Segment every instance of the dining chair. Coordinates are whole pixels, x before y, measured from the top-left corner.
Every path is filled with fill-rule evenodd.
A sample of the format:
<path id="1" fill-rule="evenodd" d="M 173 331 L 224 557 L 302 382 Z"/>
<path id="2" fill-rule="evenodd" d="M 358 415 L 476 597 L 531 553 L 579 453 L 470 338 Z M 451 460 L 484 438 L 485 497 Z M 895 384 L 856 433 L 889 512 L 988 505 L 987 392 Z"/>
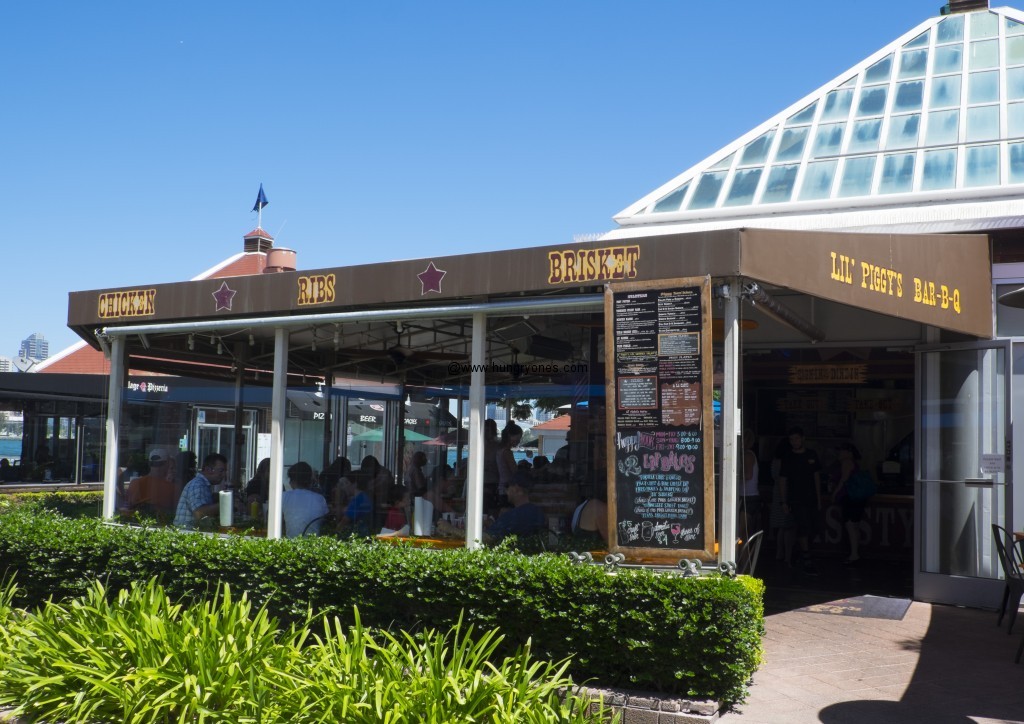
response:
<path id="1" fill-rule="evenodd" d="M 737 558 L 736 573 L 739 575 L 754 575 L 764 531 L 760 530 L 749 537 L 741 546 Z"/>
<path id="2" fill-rule="evenodd" d="M 1013 538 L 1003 526 L 993 523 L 992 529 L 1000 564 L 1004 574 L 1005 584 L 1001 605 L 997 622 L 997 626 L 1001 626 L 1004 615 L 1009 611 L 1010 615 L 1009 619 L 1008 634 L 1012 632 L 1012 628 L 1024 593 L 1024 570 L 1022 566 L 1024 560 L 1018 547 L 1013 544 Z M 1020 650 L 1016 659 L 1020 660 Z"/>

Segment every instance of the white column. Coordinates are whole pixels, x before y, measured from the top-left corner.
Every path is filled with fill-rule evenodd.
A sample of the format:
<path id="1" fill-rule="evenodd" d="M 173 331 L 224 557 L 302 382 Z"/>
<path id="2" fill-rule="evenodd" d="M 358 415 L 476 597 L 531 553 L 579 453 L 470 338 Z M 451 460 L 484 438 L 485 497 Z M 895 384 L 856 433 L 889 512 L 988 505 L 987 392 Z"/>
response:
<path id="1" fill-rule="evenodd" d="M 125 377 L 124 354 L 124 337 L 115 336 L 111 339 L 110 350 L 110 367 L 107 416 L 106 421 L 106 452 L 104 474 L 102 518 L 112 519 L 115 513 L 117 488 L 119 484 L 119 430 Z"/>
<path id="2" fill-rule="evenodd" d="M 740 453 L 739 440 L 739 344 L 739 280 L 732 279 L 729 294 L 724 300 L 724 346 L 722 404 L 722 431 L 721 504 L 720 545 L 719 562 L 736 561 L 737 509 L 737 473 Z"/>
<path id="3" fill-rule="evenodd" d="M 469 400 L 470 405 L 469 460 L 467 475 L 466 528 L 466 536 L 467 548 L 479 548 L 483 535 L 482 519 L 483 511 L 484 432 L 483 427 L 485 411 L 485 374 L 483 370 L 486 338 L 486 314 L 477 312 L 473 317 L 471 349 L 471 361 L 472 367 Z"/>
<path id="4" fill-rule="evenodd" d="M 284 472 L 283 465 L 284 443 L 284 430 L 286 415 L 286 402 L 289 334 L 285 328 L 275 328 L 274 377 L 272 390 L 270 467 L 267 537 L 273 540 L 282 537 L 282 528 L 281 509 Z"/>

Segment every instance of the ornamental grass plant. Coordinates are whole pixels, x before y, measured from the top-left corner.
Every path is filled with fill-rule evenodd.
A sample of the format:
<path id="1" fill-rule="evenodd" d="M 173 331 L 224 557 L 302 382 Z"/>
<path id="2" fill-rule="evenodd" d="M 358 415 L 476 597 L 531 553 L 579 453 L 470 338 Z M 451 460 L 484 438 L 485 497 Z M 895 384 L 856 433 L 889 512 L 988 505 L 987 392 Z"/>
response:
<path id="1" fill-rule="evenodd" d="M 412 634 L 370 630 L 363 626 L 356 611 L 355 624 L 346 630 L 337 619 L 324 624 L 322 635 L 311 636 L 307 626 L 280 627 L 265 605 L 255 609 L 246 596 L 233 596 L 229 585 L 220 586 L 210 599 L 187 604 L 172 601 L 155 578 L 114 593 L 97 581 L 83 596 L 64 603 L 49 601 L 27 613 L 11 606 L 16 588 L 9 582 L 0 592 L 0 706 L 14 707 L 15 715 L 42 722 L 356 722 L 594 722 L 608 719 L 603 709 L 591 713 L 590 702 L 573 696 L 573 682 L 566 674 L 567 663 L 553 664 L 534 659 L 528 645 L 495 664 L 492 657 L 501 637 L 497 630 L 478 633 L 460 621 L 447 632 L 428 629 Z"/>

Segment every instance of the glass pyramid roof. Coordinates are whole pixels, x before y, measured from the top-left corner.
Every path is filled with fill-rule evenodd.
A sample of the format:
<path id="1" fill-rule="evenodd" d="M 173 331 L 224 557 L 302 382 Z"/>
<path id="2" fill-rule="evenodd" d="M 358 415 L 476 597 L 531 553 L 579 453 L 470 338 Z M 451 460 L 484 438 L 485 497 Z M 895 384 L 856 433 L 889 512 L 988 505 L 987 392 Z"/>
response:
<path id="1" fill-rule="evenodd" d="M 615 219 L 622 226 L 737 216 L 744 217 L 816 209 L 919 203 L 934 198 L 976 198 L 987 187 L 1024 186 L 1024 14 L 1010 7 L 932 18 L 776 116 L 621 212 Z"/>

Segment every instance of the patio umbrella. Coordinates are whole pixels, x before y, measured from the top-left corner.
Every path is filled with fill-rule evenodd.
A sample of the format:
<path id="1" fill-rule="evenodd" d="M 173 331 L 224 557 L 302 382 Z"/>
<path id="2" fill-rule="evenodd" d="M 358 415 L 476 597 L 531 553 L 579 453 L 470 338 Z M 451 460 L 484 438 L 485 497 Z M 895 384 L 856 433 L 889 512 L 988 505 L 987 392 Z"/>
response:
<path id="1" fill-rule="evenodd" d="M 362 433 L 353 437 L 351 442 L 383 442 L 383 429 L 377 429 Z M 406 429 L 404 433 L 404 438 L 406 442 L 423 442 L 431 440 L 429 436 L 422 434 L 410 429 Z"/>

